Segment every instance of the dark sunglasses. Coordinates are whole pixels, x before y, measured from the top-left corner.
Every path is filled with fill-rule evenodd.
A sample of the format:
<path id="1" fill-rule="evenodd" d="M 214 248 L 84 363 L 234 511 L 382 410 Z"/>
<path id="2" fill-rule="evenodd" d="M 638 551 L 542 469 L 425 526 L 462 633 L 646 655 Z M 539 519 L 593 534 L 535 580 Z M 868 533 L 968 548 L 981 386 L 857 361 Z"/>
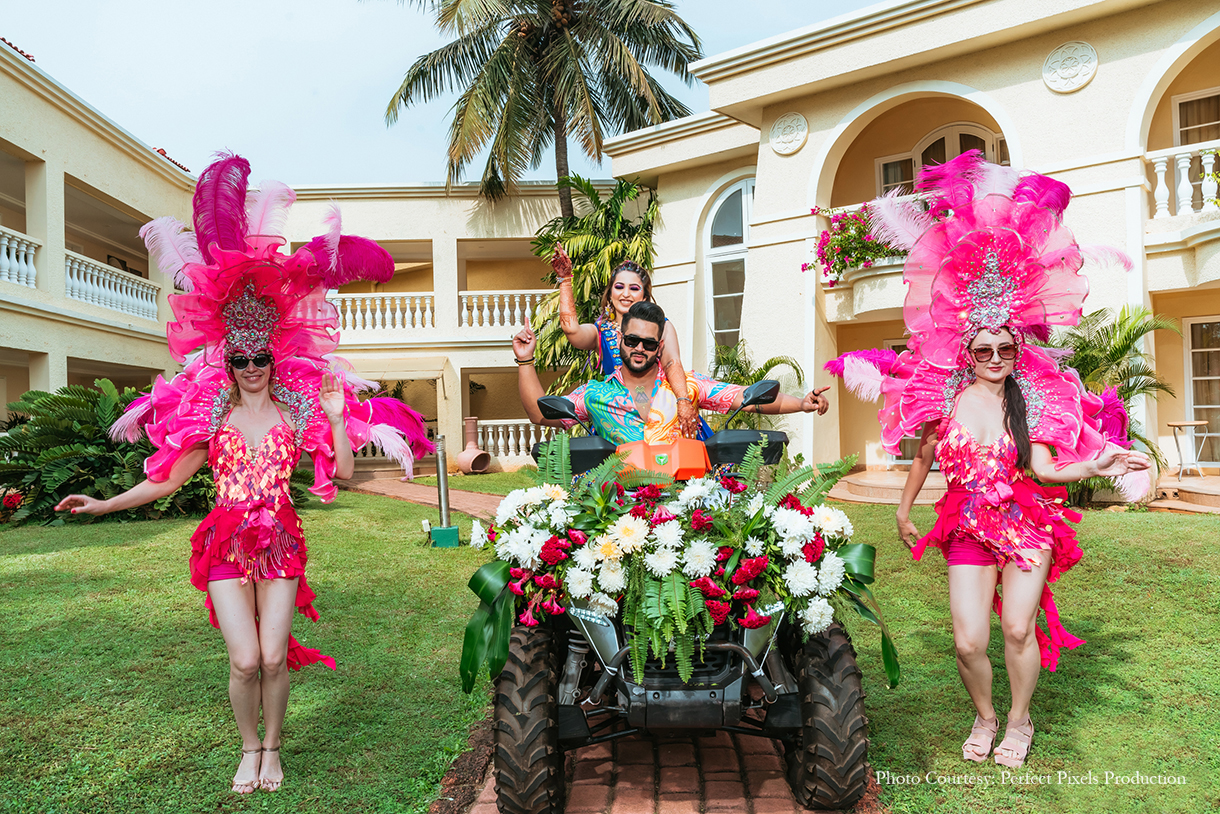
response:
<path id="1" fill-rule="evenodd" d="M 265 368 L 272 362 L 272 358 L 271 354 L 261 353 L 250 358 L 245 356 L 235 356 L 229 357 L 228 362 L 231 367 L 238 370 L 242 370 L 246 369 L 252 360 L 257 368 Z"/>
<path id="2" fill-rule="evenodd" d="M 1014 344 L 1004 344 L 995 349 L 1000 359 L 1008 361 L 1015 359 L 1018 352 L 1018 346 Z M 970 351 L 977 362 L 982 363 L 990 361 L 993 356 L 993 349 L 990 347 L 982 347 Z"/>
<path id="3" fill-rule="evenodd" d="M 626 334 L 622 336 L 624 346 L 632 348 L 642 345 L 645 351 L 649 352 L 653 352 L 658 349 L 660 342 L 658 339 L 647 338 L 632 334 Z"/>

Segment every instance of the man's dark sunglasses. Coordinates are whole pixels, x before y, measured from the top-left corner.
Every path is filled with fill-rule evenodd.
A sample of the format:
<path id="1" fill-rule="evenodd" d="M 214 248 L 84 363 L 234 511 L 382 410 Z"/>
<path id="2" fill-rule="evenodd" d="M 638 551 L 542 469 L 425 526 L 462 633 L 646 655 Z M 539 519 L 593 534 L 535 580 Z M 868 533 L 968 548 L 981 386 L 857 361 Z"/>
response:
<path id="1" fill-rule="evenodd" d="M 647 338 L 632 334 L 626 334 L 622 336 L 624 346 L 632 348 L 642 345 L 645 351 L 650 352 L 656 351 L 660 343 L 658 339 Z"/>
<path id="2" fill-rule="evenodd" d="M 251 358 L 244 356 L 235 356 L 229 357 L 228 362 L 231 367 L 238 370 L 242 370 L 246 369 L 252 360 L 257 368 L 266 368 L 272 361 L 272 355 L 264 353 L 255 355 Z"/>
<path id="3" fill-rule="evenodd" d="M 1012 360 L 1016 358 L 1018 350 L 1017 344 L 1004 344 L 995 349 L 998 355 L 1001 360 Z M 993 349 L 989 347 L 982 347 L 970 351 L 977 362 L 982 363 L 990 361 L 993 356 Z"/>

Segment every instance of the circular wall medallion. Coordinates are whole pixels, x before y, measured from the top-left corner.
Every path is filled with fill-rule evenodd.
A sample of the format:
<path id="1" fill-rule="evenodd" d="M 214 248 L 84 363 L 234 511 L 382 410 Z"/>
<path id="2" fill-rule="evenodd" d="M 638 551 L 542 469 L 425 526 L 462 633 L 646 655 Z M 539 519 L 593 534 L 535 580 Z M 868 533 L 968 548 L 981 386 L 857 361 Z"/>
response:
<path id="1" fill-rule="evenodd" d="M 771 127 L 769 139 L 771 147 L 778 155 L 790 155 L 799 151 L 807 139 L 808 131 L 807 119 L 799 113 L 792 112 L 783 115 L 776 120 Z"/>
<path id="2" fill-rule="evenodd" d="M 1098 58 L 1095 49 L 1086 42 L 1074 41 L 1063 44 L 1051 52 L 1045 60 L 1042 71 L 1044 83 L 1053 91 L 1060 93 L 1069 93 L 1081 89 L 1090 82 L 1097 72 Z"/>

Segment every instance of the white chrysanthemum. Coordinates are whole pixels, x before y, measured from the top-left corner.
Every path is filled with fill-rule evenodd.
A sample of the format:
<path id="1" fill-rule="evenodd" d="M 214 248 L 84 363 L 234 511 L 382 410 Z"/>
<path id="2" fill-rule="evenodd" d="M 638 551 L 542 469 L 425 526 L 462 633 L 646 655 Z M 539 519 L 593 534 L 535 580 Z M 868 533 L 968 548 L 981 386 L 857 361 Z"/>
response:
<path id="1" fill-rule="evenodd" d="M 645 566 L 658 578 L 663 578 L 672 572 L 678 563 L 678 554 L 675 550 L 668 548 L 661 548 L 646 555 L 644 559 Z"/>
<path id="2" fill-rule="evenodd" d="M 801 560 L 793 563 L 784 571 L 783 577 L 786 584 L 793 595 L 799 597 L 807 596 L 815 592 L 819 587 L 818 570 L 813 564 Z"/>
<path id="3" fill-rule="evenodd" d="M 756 557 L 762 554 L 766 545 L 765 540 L 752 536 L 746 539 L 743 546 L 746 552 L 752 557 Z"/>
<path id="4" fill-rule="evenodd" d="M 596 567 L 597 557 L 589 544 L 582 546 L 575 546 L 571 555 L 573 563 L 576 567 L 591 571 Z"/>
<path id="5" fill-rule="evenodd" d="M 579 511 L 567 503 L 554 503 L 547 512 L 548 522 L 551 528 L 557 532 L 563 533 L 567 530 L 572 520 Z"/>
<path id="6" fill-rule="evenodd" d="M 567 501 L 568 497 L 568 493 L 566 489 L 556 484 L 543 484 L 540 487 L 548 499 L 552 501 L 562 503 Z"/>
<path id="7" fill-rule="evenodd" d="M 703 499 L 702 503 L 704 508 L 716 510 L 724 510 L 731 502 L 733 497 L 731 492 L 717 483 L 714 488 L 710 490 L 709 494 Z"/>
<path id="8" fill-rule="evenodd" d="M 824 536 L 833 537 L 843 536 L 843 520 L 847 519 L 843 513 L 824 505 L 814 506 L 811 518 L 815 527 L 821 531 Z"/>
<path id="9" fill-rule="evenodd" d="M 828 507 L 837 517 L 839 524 L 841 536 L 845 538 L 849 538 L 853 536 L 854 532 L 854 528 L 848 516 L 840 509 L 832 507 Z"/>
<path id="10" fill-rule="evenodd" d="M 485 545 L 487 541 L 487 537 L 486 532 L 482 524 L 478 519 L 474 519 L 472 525 L 470 543 L 471 547 L 475 549 L 482 549 Z"/>
<path id="11" fill-rule="evenodd" d="M 680 523 L 676 519 L 656 526 L 653 530 L 653 536 L 657 546 L 675 548 L 682 544 L 684 531 Z"/>
<path id="12" fill-rule="evenodd" d="M 627 514 L 622 516 L 608 529 L 607 534 L 624 554 L 629 554 L 643 547 L 649 531 L 648 521 Z"/>
<path id="13" fill-rule="evenodd" d="M 679 495 L 678 502 L 685 507 L 696 508 L 701 507 L 704 501 L 718 485 L 717 481 L 707 478 L 689 480 Z"/>
<path id="14" fill-rule="evenodd" d="M 626 585 L 625 573 L 619 560 L 608 560 L 601 567 L 598 574 L 598 582 L 602 590 L 609 593 L 618 593 L 625 589 Z"/>
<path id="15" fill-rule="evenodd" d="M 803 547 L 808 541 L 802 538 L 787 537 L 780 540 L 780 547 L 785 556 L 791 560 L 804 560 Z"/>
<path id="16" fill-rule="evenodd" d="M 603 534 L 598 536 L 588 543 L 594 553 L 595 557 L 598 561 L 609 560 L 617 560 L 624 554 L 615 541 L 611 539 L 608 535 Z"/>
<path id="17" fill-rule="evenodd" d="M 588 609 L 593 612 L 600 613 L 610 618 L 617 616 L 618 610 L 618 604 L 613 598 L 604 593 L 597 593 L 588 598 Z"/>
<path id="18" fill-rule="evenodd" d="M 746 504 L 746 511 L 748 515 L 753 516 L 765 507 L 765 494 L 761 492 L 756 492 L 749 500 Z"/>
<path id="19" fill-rule="evenodd" d="M 539 555 L 544 544 L 551 535 L 549 530 L 535 528 L 531 526 L 523 526 L 510 533 L 508 547 L 510 557 L 523 567 L 535 570 L 541 566 Z"/>
<path id="20" fill-rule="evenodd" d="M 496 525 L 502 527 L 511 519 L 515 518 L 518 511 L 524 504 L 525 489 L 518 489 L 511 492 L 503 498 L 498 507 L 495 519 Z"/>
<path id="21" fill-rule="evenodd" d="M 683 554 L 683 570 L 686 575 L 693 579 L 709 575 L 714 569 L 716 565 L 717 548 L 705 538 L 692 542 Z"/>
<path id="22" fill-rule="evenodd" d="M 593 592 L 593 584 L 594 576 L 592 572 L 581 568 L 572 568 L 567 571 L 565 584 L 568 592 L 571 596 L 580 599 L 590 596 Z"/>
<path id="23" fill-rule="evenodd" d="M 809 635 L 816 635 L 826 630 L 833 621 L 833 608 L 824 598 L 816 597 L 810 601 L 808 605 L 799 615 L 805 632 Z"/>
<path id="24" fill-rule="evenodd" d="M 775 509 L 771 516 L 771 521 L 775 529 L 781 538 L 788 538 L 801 541 L 801 545 L 812 540 L 815 532 L 814 524 L 801 512 L 794 509 L 780 507 Z"/>
<path id="25" fill-rule="evenodd" d="M 822 556 L 819 574 L 818 594 L 828 595 L 838 589 L 845 575 L 845 563 L 836 553 L 829 551 Z"/>

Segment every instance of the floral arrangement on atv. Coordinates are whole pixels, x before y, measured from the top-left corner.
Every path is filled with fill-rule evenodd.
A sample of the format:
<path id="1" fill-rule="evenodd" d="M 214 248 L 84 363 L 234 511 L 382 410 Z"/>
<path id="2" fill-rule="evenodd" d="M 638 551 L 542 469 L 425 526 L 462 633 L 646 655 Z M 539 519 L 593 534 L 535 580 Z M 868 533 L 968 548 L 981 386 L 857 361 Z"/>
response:
<path id="1" fill-rule="evenodd" d="M 478 549 L 490 543 L 497 557 L 474 574 L 469 584 L 481 601 L 466 630 L 461 666 L 463 688 L 470 693 L 484 661 L 494 677 L 504 668 L 513 624 L 532 627 L 563 613 L 618 621 L 632 631 L 630 659 L 635 675 L 642 675 L 646 659 L 673 659 L 684 682 L 716 626 L 773 632 L 785 613 L 806 637 L 823 633 L 846 608 L 881 626 L 883 662 L 891 688 L 899 682 L 898 656 L 869 586 L 874 580 L 874 547 L 851 541 L 854 528 L 844 512 L 821 503 L 830 489 L 852 467 L 855 457 L 820 466 L 803 466 L 771 482 L 772 469 L 763 464 L 764 443 L 752 446 L 734 473 L 676 483 L 656 473 L 627 468 L 620 453 L 575 479 L 571 475 L 567 435 L 559 435 L 540 453 L 540 485 L 515 491 L 502 500 L 494 522 L 486 531 L 476 522 L 471 544 Z"/>

